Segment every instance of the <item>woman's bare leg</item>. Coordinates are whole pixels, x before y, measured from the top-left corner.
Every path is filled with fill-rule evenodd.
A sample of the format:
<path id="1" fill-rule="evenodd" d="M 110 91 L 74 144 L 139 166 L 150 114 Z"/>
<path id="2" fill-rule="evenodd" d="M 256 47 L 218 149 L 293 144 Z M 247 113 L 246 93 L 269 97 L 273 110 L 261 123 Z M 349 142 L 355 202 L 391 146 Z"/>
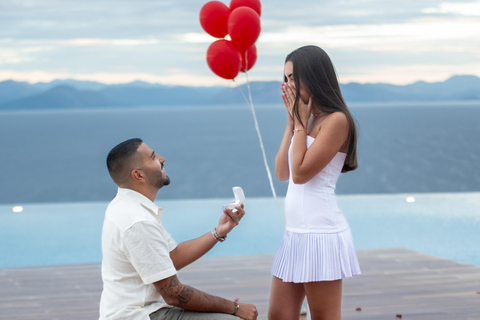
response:
<path id="1" fill-rule="evenodd" d="M 302 302 L 305 296 L 304 285 L 303 283 L 284 282 L 282 280 L 274 276 L 273 275 L 270 297 L 268 315 L 268 319 L 273 320 L 295 320 L 299 319 Z"/>
<path id="2" fill-rule="evenodd" d="M 342 280 L 337 280 L 333 281 L 326 281 L 303 283 L 310 310 L 311 320 L 341 320 L 341 311 L 342 289 Z"/>

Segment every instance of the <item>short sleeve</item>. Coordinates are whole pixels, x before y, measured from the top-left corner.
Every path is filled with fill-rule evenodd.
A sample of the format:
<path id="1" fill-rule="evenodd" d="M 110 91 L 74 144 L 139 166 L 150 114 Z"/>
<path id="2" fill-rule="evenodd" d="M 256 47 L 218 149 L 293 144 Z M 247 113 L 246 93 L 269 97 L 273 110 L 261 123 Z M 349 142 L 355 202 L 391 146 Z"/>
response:
<path id="1" fill-rule="evenodd" d="M 169 234 L 163 228 L 159 223 L 143 221 L 136 223 L 130 228 L 123 233 L 123 250 L 131 263 L 141 278 L 144 284 L 150 284 L 155 282 L 175 275 L 177 272 L 170 257 L 169 252 L 175 248 L 176 244 Z"/>

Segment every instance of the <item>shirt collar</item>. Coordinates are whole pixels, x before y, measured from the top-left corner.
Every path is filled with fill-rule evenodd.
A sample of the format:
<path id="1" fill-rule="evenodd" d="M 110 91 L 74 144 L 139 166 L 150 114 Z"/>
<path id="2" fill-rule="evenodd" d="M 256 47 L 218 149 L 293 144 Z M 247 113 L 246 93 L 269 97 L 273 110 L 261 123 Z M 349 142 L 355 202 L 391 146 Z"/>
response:
<path id="1" fill-rule="evenodd" d="M 125 197 L 137 201 L 146 208 L 150 211 L 157 216 L 158 221 L 161 222 L 163 210 L 163 208 L 159 207 L 154 203 L 146 197 L 140 193 L 134 190 L 126 188 L 121 188 L 119 187 L 117 192 L 117 196 Z"/>

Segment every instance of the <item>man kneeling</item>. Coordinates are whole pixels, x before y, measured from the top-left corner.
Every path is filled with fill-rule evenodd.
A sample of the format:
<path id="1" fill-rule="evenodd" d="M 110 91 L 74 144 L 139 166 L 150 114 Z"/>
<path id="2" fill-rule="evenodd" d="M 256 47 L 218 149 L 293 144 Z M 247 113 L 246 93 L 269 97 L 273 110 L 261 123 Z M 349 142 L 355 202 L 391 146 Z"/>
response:
<path id="1" fill-rule="evenodd" d="M 193 262 L 205 254 L 219 241 L 223 241 L 227 235 L 239 222 L 245 213 L 242 203 L 235 212 L 225 209 L 216 228 L 196 239 L 177 244 L 161 224 L 162 210 L 154 204 L 157 193 L 162 187 L 169 184 L 170 180 L 164 171 L 164 158 L 157 154 L 140 139 L 131 139 L 121 143 L 113 148 L 107 156 L 107 165 L 110 175 L 119 188 L 117 195 L 109 205 L 106 211 L 102 235 L 102 269 L 103 289 L 100 305 L 100 320 L 115 319 L 135 320 L 192 319 L 235 319 L 239 317 L 247 320 L 256 319 L 258 314 L 255 306 L 251 304 L 241 304 L 205 293 L 182 283 L 177 276 L 177 271 Z"/>

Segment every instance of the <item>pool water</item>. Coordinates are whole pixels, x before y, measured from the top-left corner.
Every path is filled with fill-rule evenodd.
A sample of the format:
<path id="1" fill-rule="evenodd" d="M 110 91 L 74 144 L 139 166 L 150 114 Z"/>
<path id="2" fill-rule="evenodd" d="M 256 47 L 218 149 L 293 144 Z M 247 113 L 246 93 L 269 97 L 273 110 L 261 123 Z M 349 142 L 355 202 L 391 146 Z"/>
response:
<path id="1" fill-rule="evenodd" d="M 337 197 L 339 205 L 350 223 L 356 249 L 402 247 L 480 267 L 480 193 L 435 193 L 427 194 L 342 195 Z M 78 203 L 26 204 L 0 205 L 0 268 L 74 264 L 101 263 L 101 231 L 107 202 L 83 202 Z M 273 198 L 248 198 L 246 202 L 246 215 L 239 226 L 228 235 L 227 241 L 216 245 L 206 256 L 219 256 L 265 254 L 274 254 L 282 237 L 284 226 Z M 160 200 L 155 203 L 164 208 L 163 219 L 164 225 L 177 242 L 188 240 L 208 232 L 217 224 L 223 205 L 233 199 Z M 13 212 L 12 208 L 19 205 L 24 207 L 22 212 Z M 279 202 L 282 209 L 284 199 L 280 197 Z"/>

